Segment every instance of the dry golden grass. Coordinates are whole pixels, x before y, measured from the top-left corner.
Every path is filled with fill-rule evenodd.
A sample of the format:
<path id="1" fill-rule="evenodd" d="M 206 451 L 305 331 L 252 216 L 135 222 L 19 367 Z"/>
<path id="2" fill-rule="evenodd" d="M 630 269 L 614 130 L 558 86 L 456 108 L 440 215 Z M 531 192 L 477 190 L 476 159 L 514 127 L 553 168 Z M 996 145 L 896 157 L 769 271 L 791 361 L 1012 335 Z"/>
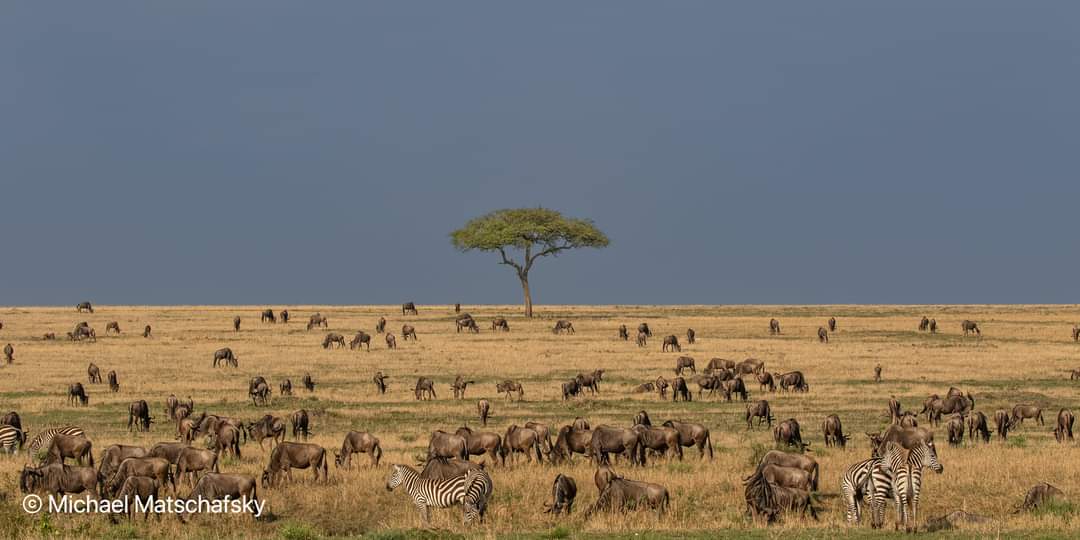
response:
<path id="1" fill-rule="evenodd" d="M 463 529 L 459 510 L 434 510 L 432 523 L 445 535 L 627 535 L 636 531 L 675 536 L 712 529 L 743 536 L 769 533 L 743 519 L 741 480 L 750 470 L 754 447 L 773 447 L 769 430 L 745 431 L 743 404 L 707 398 L 689 404 L 658 401 L 654 394 L 629 394 L 631 386 L 671 373 L 678 354 L 660 352 L 660 337 L 676 333 L 700 368 L 712 357 L 763 359 L 769 371 L 803 370 L 812 388 L 808 395 L 762 394 L 751 380 L 751 399 L 768 398 L 778 419 L 797 417 L 822 469 L 821 522 L 792 519 L 768 529 L 817 537 L 870 534 L 868 528 L 845 526 L 837 483 L 844 468 L 870 453 L 864 432 L 884 427 L 887 397 L 896 394 L 905 408 L 918 410 L 926 396 L 957 385 L 975 395 L 978 410 L 988 413 L 1022 402 L 1043 406 L 1046 427 L 1026 423 L 1008 442 L 948 448 L 942 427 L 935 430 L 945 473 L 927 476 L 920 512 L 923 518 L 960 508 L 999 520 L 969 534 L 1073 536 L 1080 532 L 1070 506 L 1037 515 L 1010 515 L 1028 487 L 1041 480 L 1053 483 L 1070 495 L 1080 494 L 1076 444 L 1057 445 L 1050 432 L 1059 407 L 1079 408 L 1067 370 L 1080 365 L 1069 331 L 1080 315 L 1075 307 L 1049 306 L 692 306 L 542 307 L 536 320 L 521 319 L 518 306 L 467 306 L 484 330 L 478 335 L 455 333 L 451 307 L 420 305 L 420 315 L 402 317 L 397 306 L 340 307 L 291 305 L 292 324 L 260 324 L 258 307 L 98 307 L 95 314 L 77 314 L 73 308 L 15 308 L 0 310 L 0 342 L 14 344 L 16 363 L 0 368 L 0 408 L 19 411 L 28 430 L 70 423 L 86 428 L 98 453 L 112 442 L 145 445 L 174 439 L 173 426 L 164 422 L 162 405 L 169 393 L 195 399 L 196 409 L 253 420 L 266 412 L 284 416 L 301 407 L 311 411 L 315 442 L 333 450 L 348 429 L 371 431 L 382 439 L 385 463 L 417 463 L 431 430 L 477 424 L 475 400 L 486 397 L 494 403 L 493 432 L 534 419 L 556 428 L 581 415 L 594 424 L 628 425 L 635 411 L 646 409 L 655 422 L 671 418 L 704 423 L 711 429 L 717 458 L 709 463 L 688 452 L 685 462 L 655 461 L 643 469 L 620 468 L 627 477 L 665 484 L 672 494 L 672 510 L 659 521 L 649 512 L 582 520 L 580 512 L 562 520 L 540 513 L 556 472 L 572 475 L 579 485 L 578 510 L 595 501 L 592 470 L 581 458 L 572 466 L 525 465 L 493 469 L 495 495 L 486 524 Z M 67 536 L 238 536 L 392 535 L 419 527 L 418 515 L 403 492 L 385 492 L 386 467 L 332 470 L 329 485 L 311 483 L 309 472 L 298 472 L 296 485 L 260 491 L 274 517 L 261 523 L 239 517 L 203 516 L 184 526 L 172 519 L 112 527 L 100 516 L 27 516 L 19 509 L 16 476 L 26 457 L 0 458 L 0 489 L 8 495 L 0 504 L 0 533 L 17 537 L 45 531 Z M 360 328 L 373 334 L 376 318 L 386 316 L 400 348 L 392 351 L 375 335 L 371 353 L 320 348 L 324 330 L 305 331 L 307 316 L 316 310 L 329 317 L 330 329 L 349 336 Z M 88 362 L 119 373 L 122 392 L 110 395 L 105 385 L 87 385 L 91 399 L 89 408 L 68 407 L 65 394 L 68 383 L 85 380 Z M 600 395 L 561 402 L 558 385 L 580 371 L 607 369 Z M 145 398 L 159 421 L 150 434 L 130 434 L 126 428 L 127 404 Z M 846 450 L 824 449 L 820 428 L 823 417 L 838 413 L 852 441 Z M 249 442 L 239 463 L 227 460 L 222 470 L 259 475 L 269 453 Z M 98 343 L 44 342 L 44 332 L 63 334 L 83 319 L 98 330 Z M 249 378 L 263 374 L 275 389 L 271 407 L 255 409 L 245 394 Z M 647 320 L 656 335 L 645 350 L 615 338 L 619 323 L 633 328 Z M 517 379 L 525 385 L 526 401 L 514 404 L 495 394 L 496 380 Z M 410 389 L 418 375 L 435 379 L 439 400 L 415 402 Z M 211 353 L 226 345 L 239 355 L 240 368 L 211 368 Z M 463 401 L 453 401 L 449 384 L 458 373 L 478 381 Z M 837 317 L 839 328 L 828 345 L 817 344 L 816 331 L 830 315 Z M 385 397 L 374 394 L 370 378 L 377 369 L 391 375 L 391 389 Z M 959 337 L 961 319 L 976 319 L 984 331 L 981 339 Z M 938 318 L 940 333 L 934 336 L 914 331 L 921 314 Z M 553 336 L 550 328 L 556 317 L 573 320 L 577 334 Z M 491 317 L 508 316 L 512 333 L 491 333 Z M 277 384 L 286 377 L 293 380 L 296 398 L 277 397 Z M 403 322 L 416 326 L 420 340 L 405 342 L 399 335 Z M 784 334 L 770 338 L 766 329 L 770 316 L 780 319 Z M 124 329 L 122 336 L 103 336 L 106 323 L 116 319 Z M 319 383 L 313 395 L 299 387 L 305 371 Z M 884 383 L 872 383 L 873 365 L 882 364 Z M 685 345 L 686 327 L 697 330 L 698 343 Z M 240 333 L 231 331 L 233 315 L 244 317 Z M 154 327 L 152 340 L 139 336 L 144 323 Z"/>

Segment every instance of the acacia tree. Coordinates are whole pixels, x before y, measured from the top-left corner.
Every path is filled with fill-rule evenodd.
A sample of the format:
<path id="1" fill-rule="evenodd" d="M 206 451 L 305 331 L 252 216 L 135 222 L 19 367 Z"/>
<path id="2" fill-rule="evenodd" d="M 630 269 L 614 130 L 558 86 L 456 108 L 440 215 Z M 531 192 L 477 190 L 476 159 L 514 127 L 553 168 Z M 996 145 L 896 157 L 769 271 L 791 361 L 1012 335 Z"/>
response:
<path id="1" fill-rule="evenodd" d="M 543 208 L 498 210 L 470 220 L 461 228 L 451 233 L 452 245 L 464 252 L 475 250 L 498 252 L 501 258 L 500 263 L 510 266 L 515 270 L 523 290 L 526 317 L 532 317 L 532 301 L 529 284 L 529 273 L 537 259 L 547 256 L 556 256 L 563 251 L 579 248 L 603 248 L 609 244 L 609 240 L 590 220 L 565 217 L 557 211 Z"/>

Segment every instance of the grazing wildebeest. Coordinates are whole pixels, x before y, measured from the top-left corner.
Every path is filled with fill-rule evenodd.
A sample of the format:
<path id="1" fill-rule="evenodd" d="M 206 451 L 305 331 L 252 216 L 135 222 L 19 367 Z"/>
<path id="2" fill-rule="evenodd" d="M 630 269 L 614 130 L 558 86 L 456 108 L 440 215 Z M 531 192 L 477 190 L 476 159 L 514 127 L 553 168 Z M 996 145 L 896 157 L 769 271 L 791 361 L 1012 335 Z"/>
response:
<path id="1" fill-rule="evenodd" d="M 271 449 L 285 441 L 286 433 L 286 426 L 284 420 L 269 414 L 267 414 L 255 422 L 250 422 L 244 426 L 248 438 L 255 440 L 259 443 L 261 449 L 263 449 L 263 441 L 269 439 Z"/>
<path id="2" fill-rule="evenodd" d="M 774 376 L 778 382 L 781 390 L 784 391 L 792 390 L 802 392 L 807 392 L 809 387 L 801 371 L 793 371 L 783 374 L 774 374 Z"/>
<path id="3" fill-rule="evenodd" d="M 119 325 L 117 321 L 112 321 L 107 323 L 105 331 L 107 336 L 112 331 L 119 335 L 121 332 Z"/>
<path id="4" fill-rule="evenodd" d="M 918 328 L 919 332 L 926 331 L 927 331 L 929 326 L 929 319 L 925 316 L 923 316 L 920 321 Z"/>
<path id="5" fill-rule="evenodd" d="M 472 457 L 472 455 L 478 456 L 485 455 L 492 460 L 493 463 L 498 463 L 502 455 L 502 438 L 497 433 L 487 432 L 475 432 L 467 426 L 459 427 L 455 434 L 465 439 L 468 451 Z"/>
<path id="6" fill-rule="evenodd" d="M 370 351 L 371 336 L 362 331 L 358 331 L 352 340 L 350 341 L 349 346 L 350 350 L 358 348 L 362 349 L 365 344 L 367 345 L 367 350 Z"/>
<path id="7" fill-rule="evenodd" d="M 753 425 L 752 422 L 756 417 L 758 427 L 763 421 L 767 423 L 770 428 L 774 419 L 771 413 L 771 409 L 768 400 L 761 400 L 755 403 L 748 404 L 746 408 L 746 415 L 747 429 L 752 429 Z"/>
<path id="8" fill-rule="evenodd" d="M 290 317 L 288 310 L 283 309 L 280 313 L 280 318 L 283 324 L 288 324 Z"/>
<path id="9" fill-rule="evenodd" d="M 582 390 L 582 388 L 577 379 L 572 379 L 561 384 L 562 399 L 567 400 L 580 394 Z"/>
<path id="10" fill-rule="evenodd" d="M 285 396 L 291 396 L 293 395 L 291 379 L 286 378 L 280 383 L 279 387 L 279 391 L 280 395 Z"/>
<path id="11" fill-rule="evenodd" d="M 828 343 L 829 339 L 828 335 L 828 331 L 823 327 L 819 327 L 817 334 L 820 343 Z"/>
<path id="12" fill-rule="evenodd" d="M 380 371 L 375 374 L 373 381 L 376 387 L 379 394 L 385 394 L 387 389 L 387 385 L 386 380 L 389 378 Z"/>
<path id="13" fill-rule="evenodd" d="M 434 387 L 434 383 L 432 379 L 424 377 L 419 377 L 414 388 L 414 392 L 416 400 L 428 400 L 437 398 Z"/>
<path id="14" fill-rule="evenodd" d="M 946 430 L 948 442 L 951 446 L 960 446 L 962 443 L 964 432 L 964 416 L 960 413 L 955 413 L 946 425 Z"/>
<path id="15" fill-rule="evenodd" d="M 219 456 L 216 452 L 206 449 L 191 447 L 185 447 L 180 451 L 176 461 L 176 469 L 175 480 L 182 482 L 185 475 L 187 475 L 190 487 L 194 488 L 196 483 L 197 477 L 199 472 L 209 473 L 207 472 L 219 473 Z"/>
<path id="16" fill-rule="evenodd" d="M 3 350 L 6 362 L 10 364 L 14 361 L 13 352 L 14 354 L 14 349 L 11 343 L 7 343 Z"/>
<path id="17" fill-rule="evenodd" d="M 150 415 L 149 406 L 145 400 L 138 400 L 131 403 L 129 406 L 128 428 L 130 432 L 134 426 L 135 431 L 150 431 L 150 425 L 153 421 Z"/>
<path id="18" fill-rule="evenodd" d="M 647 334 L 642 332 L 638 332 L 636 339 L 636 343 L 638 347 L 643 347 L 647 346 L 647 340 L 648 342 Z"/>
<path id="19" fill-rule="evenodd" d="M 386 323 L 386 319 L 384 317 L 380 317 L 375 327 L 378 334 L 382 334 L 385 330 Z"/>
<path id="20" fill-rule="evenodd" d="M 787 447 L 795 447 L 802 453 L 809 444 L 802 441 L 800 425 L 793 417 L 779 423 L 774 429 L 774 440 L 777 445 L 783 445 Z"/>
<path id="21" fill-rule="evenodd" d="M 456 330 L 459 334 L 463 329 L 478 334 L 480 331 L 479 326 L 470 314 L 466 313 L 459 316 L 455 319 Z"/>
<path id="22" fill-rule="evenodd" d="M 497 393 L 505 393 L 507 398 L 513 399 L 512 393 L 517 393 L 518 400 L 522 399 L 524 394 L 522 385 L 512 380 L 506 380 L 500 383 L 497 383 Z"/>
<path id="23" fill-rule="evenodd" d="M 57 432 L 54 436 L 47 450 L 47 454 L 44 463 L 46 464 L 57 463 L 64 463 L 65 459 L 70 458 L 76 460 L 80 466 L 84 465 L 84 460 L 88 462 L 89 466 L 94 466 L 94 461 L 92 450 L 92 442 L 83 435 L 69 435 Z"/>
<path id="24" fill-rule="evenodd" d="M 417 340 L 417 336 L 415 328 L 412 325 L 404 324 L 401 331 L 403 338 L 403 340 L 407 341 L 411 339 L 415 341 Z"/>
<path id="25" fill-rule="evenodd" d="M 658 376 L 655 382 L 655 387 L 661 400 L 666 400 L 667 391 L 669 384 L 666 379 L 662 376 Z"/>
<path id="26" fill-rule="evenodd" d="M 427 459 L 430 460 L 436 458 L 457 458 L 468 462 L 469 456 L 467 442 L 463 437 L 440 430 L 437 430 L 432 433 L 429 443 L 427 454 Z"/>
<path id="27" fill-rule="evenodd" d="M 337 333 L 332 332 L 327 334 L 322 342 L 322 347 L 325 349 L 333 348 L 331 347 L 336 344 L 340 348 L 344 348 L 346 345 L 346 341 L 344 336 Z M 370 349 L 370 343 L 369 346 Z"/>
<path id="28" fill-rule="evenodd" d="M 465 380 L 459 373 L 455 378 L 452 388 L 455 399 L 464 399 L 465 393 L 468 385 L 476 382 L 471 380 Z"/>
<path id="29" fill-rule="evenodd" d="M 318 445 L 307 443 L 282 442 L 272 450 L 267 468 L 263 470 L 262 479 L 263 487 L 270 488 L 276 486 L 278 476 L 283 472 L 291 483 L 292 481 L 291 470 L 312 468 L 314 474 L 314 480 L 319 481 L 319 469 L 322 469 L 322 476 L 324 481 L 328 482 L 328 462 L 325 449 Z"/>
<path id="30" fill-rule="evenodd" d="M 1073 426 L 1075 418 L 1072 412 L 1068 409 L 1061 409 L 1057 417 L 1056 426 L 1054 430 L 1055 439 L 1060 443 L 1064 442 L 1067 438 L 1069 441 L 1073 441 Z"/>
<path id="31" fill-rule="evenodd" d="M 407 302 L 402 305 L 402 314 L 404 315 L 409 314 L 418 315 L 418 312 L 414 302 Z"/>
<path id="32" fill-rule="evenodd" d="M 229 346 L 214 351 L 212 367 L 217 367 L 221 363 L 228 366 L 238 367 L 238 359 Z"/>
<path id="33" fill-rule="evenodd" d="M 261 322 L 266 322 L 268 321 L 272 323 L 276 323 L 276 318 L 273 310 L 269 309 L 264 309 L 261 314 Z"/>
<path id="34" fill-rule="evenodd" d="M 82 384 L 79 381 L 69 385 L 68 394 L 68 401 L 69 405 L 78 405 L 87 406 L 89 399 Z"/>
<path id="35" fill-rule="evenodd" d="M 142 334 L 142 337 L 146 338 L 150 338 L 152 330 L 151 325 L 146 325 Z"/>
<path id="36" fill-rule="evenodd" d="M 309 317 L 309 321 L 306 327 L 307 330 L 317 327 L 328 328 L 328 319 L 320 313 L 316 312 Z"/>
<path id="37" fill-rule="evenodd" d="M 340 453 L 335 451 L 335 463 L 338 468 L 343 467 L 351 469 L 351 461 L 353 453 L 368 453 L 371 460 L 371 465 L 377 468 L 382 455 L 382 451 L 379 439 L 369 433 L 365 432 L 350 431 L 345 436 Z"/>
<path id="38" fill-rule="evenodd" d="M 988 420 L 984 413 L 975 410 L 968 419 L 968 425 L 969 437 L 973 442 L 980 439 L 985 443 L 989 443 L 991 435 L 988 425 Z"/>
<path id="39" fill-rule="evenodd" d="M 693 328 L 688 328 L 687 333 L 687 340 L 688 344 L 693 344 L 695 343 L 696 333 Z"/>
<path id="40" fill-rule="evenodd" d="M 631 429 L 618 428 L 607 426 L 598 426 L 592 433 L 590 444 L 591 455 L 596 459 L 598 464 L 609 464 L 608 454 L 612 453 L 626 457 L 632 465 L 645 465 L 645 450 L 640 434 Z"/>
<path id="41" fill-rule="evenodd" d="M 390 333 L 385 334 L 385 339 L 388 349 L 396 349 L 397 345 L 396 344 L 396 339 L 394 335 Z"/>
<path id="42" fill-rule="evenodd" d="M 658 519 L 662 516 L 669 506 L 670 500 L 669 494 L 666 488 L 658 484 L 629 480 L 616 475 L 604 487 L 595 503 L 586 510 L 585 517 L 589 518 L 594 514 L 601 511 L 621 513 L 629 509 L 654 509 Z"/>
<path id="43" fill-rule="evenodd" d="M 1033 405 L 1017 405 L 1013 407 L 1010 419 L 1013 425 L 1012 427 L 1023 423 L 1023 420 L 1031 418 L 1036 420 L 1039 426 L 1044 424 L 1041 408 Z"/>
<path id="44" fill-rule="evenodd" d="M 964 336 L 966 336 L 970 333 L 974 333 L 978 336 L 981 336 L 981 331 L 975 321 L 965 320 L 961 323 Z"/>
<path id="45" fill-rule="evenodd" d="M 313 379 L 310 373 L 305 373 L 301 380 L 302 384 L 306 391 L 310 392 L 314 392 L 316 384 Z"/>
<path id="46" fill-rule="evenodd" d="M 88 379 L 91 384 L 97 383 L 101 383 L 102 381 L 100 370 L 97 365 L 92 362 L 88 365 L 87 371 Z"/>
<path id="47" fill-rule="evenodd" d="M 770 335 L 775 335 L 781 333 L 779 320 L 772 318 L 769 323 L 769 331 Z"/>
<path id="48" fill-rule="evenodd" d="M 545 513 L 553 513 L 558 516 L 565 509 L 568 516 L 572 511 L 572 507 L 576 497 L 577 491 L 576 483 L 573 478 L 564 475 L 560 473 L 556 476 L 552 486 L 552 500 L 550 504 L 544 504 Z"/>
<path id="49" fill-rule="evenodd" d="M 576 376 L 575 380 L 581 389 L 589 388 L 594 394 L 598 392 L 598 385 L 604 374 L 605 370 L 601 369 L 597 369 L 590 373 L 580 373 Z"/>
<path id="50" fill-rule="evenodd" d="M 619 326 L 618 331 L 618 337 L 626 342 L 629 338 L 628 327 L 624 324 Z"/>
<path id="51" fill-rule="evenodd" d="M 83 312 L 85 311 L 90 313 L 94 313 L 92 305 L 90 302 L 87 301 L 77 304 L 76 308 L 77 312 Z"/>
<path id="52" fill-rule="evenodd" d="M 491 405 L 489 401 L 485 399 L 480 399 L 477 404 L 478 409 L 478 413 L 480 417 L 482 425 L 486 427 L 488 418 L 490 417 Z"/>
<path id="53" fill-rule="evenodd" d="M 663 339 L 662 347 L 662 351 L 666 353 L 669 349 L 672 351 L 677 352 L 681 352 L 681 347 L 678 341 L 677 336 L 673 335 L 669 335 Z"/>
<path id="54" fill-rule="evenodd" d="M 298 439 L 302 436 L 305 441 L 308 439 L 311 433 L 309 426 L 309 417 L 308 413 L 305 409 L 301 409 L 294 412 L 290 418 L 292 435 L 294 439 Z"/>
<path id="55" fill-rule="evenodd" d="M 105 480 L 91 467 L 74 467 L 56 463 L 37 467 L 24 466 L 19 477 L 20 490 L 25 494 L 31 493 L 40 489 L 53 496 L 89 492 L 94 499 L 99 498 L 99 486 Z"/>
<path id="56" fill-rule="evenodd" d="M 500 330 L 505 332 L 509 332 L 510 328 L 508 322 L 505 318 L 500 317 L 493 319 L 492 324 L 492 330 L 495 331 Z"/>
<path id="57" fill-rule="evenodd" d="M 674 379 L 672 383 L 673 402 L 678 401 L 680 397 L 687 402 L 692 401 L 692 394 L 690 391 L 684 378 L 680 376 Z"/>
<path id="58" fill-rule="evenodd" d="M 929 323 L 929 330 L 931 334 L 935 334 L 937 330 L 937 324 L 936 319 L 931 319 Z"/>
<path id="59" fill-rule="evenodd" d="M 564 333 L 574 334 L 575 330 L 571 322 L 566 320 L 559 319 L 555 324 L 551 331 L 555 334 Z"/>
<path id="60" fill-rule="evenodd" d="M 676 375 L 682 375 L 684 369 L 688 369 L 692 372 L 696 373 L 695 360 L 691 357 L 686 356 L 682 356 L 677 359 L 675 370 Z"/>
<path id="61" fill-rule="evenodd" d="M 241 317 L 239 316 L 235 316 L 233 320 L 233 322 L 234 332 L 238 332 L 240 328 L 241 324 Z"/>
<path id="62" fill-rule="evenodd" d="M 713 450 L 711 444 L 711 438 L 709 430 L 702 424 L 682 422 L 672 420 L 668 420 L 661 424 L 665 427 L 670 427 L 678 430 L 680 443 L 684 447 L 696 446 L 699 451 L 699 458 L 704 458 L 706 450 L 711 461 L 713 458 Z"/>
<path id="63" fill-rule="evenodd" d="M 841 421 L 837 415 L 833 414 L 826 417 L 822 426 L 826 447 L 838 445 L 842 448 L 846 448 L 846 442 L 850 438 L 843 433 Z"/>

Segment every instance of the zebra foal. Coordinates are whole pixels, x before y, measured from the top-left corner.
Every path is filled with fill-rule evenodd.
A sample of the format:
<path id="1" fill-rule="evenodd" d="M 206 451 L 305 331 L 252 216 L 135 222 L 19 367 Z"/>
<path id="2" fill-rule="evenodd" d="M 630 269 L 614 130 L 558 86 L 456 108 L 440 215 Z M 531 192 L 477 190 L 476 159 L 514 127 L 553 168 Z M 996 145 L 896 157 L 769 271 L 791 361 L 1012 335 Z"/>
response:
<path id="1" fill-rule="evenodd" d="M 386 490 L 391 491 L 399 486 L 404 486 L 426 525 L 430 525 L 430 508 L 446 508 L 459 504 L 463 506 L 463 523 L 467 524 L 475 520 L 482 520 L 488 499 L 492 491 L 492 480 L 485 470 L 470 470 L 464 475 L 444 480 L 423 479 L 412 467 L 394 464 L 391 468 L 391 472 L 386 484 Z"/>

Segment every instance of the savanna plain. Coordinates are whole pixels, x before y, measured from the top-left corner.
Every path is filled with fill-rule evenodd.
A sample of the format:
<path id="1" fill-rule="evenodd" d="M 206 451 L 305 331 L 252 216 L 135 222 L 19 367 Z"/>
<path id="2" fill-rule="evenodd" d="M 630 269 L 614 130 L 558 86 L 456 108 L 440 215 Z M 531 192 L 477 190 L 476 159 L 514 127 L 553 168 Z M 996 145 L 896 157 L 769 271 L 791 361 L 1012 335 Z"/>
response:
<path id="1" fill-rule="evenodd" d="M 196 410 L 253 421 L 267 413 L 286 418 L 301 407 L 311 414 L 312 442 L 334 451 L 349 430 L 368 431 L 380 438 L 385 452 L 380 468 L 369 467 L 366 454 L 354 455 L 352 471 L 330 466 L 329 482 L 312 482 L 310 471 L 295 471 L 295 482 L 257 492 L 269 505 L 265 517 L 200 515 L 185 524 L 172 517 L 110 524 L 106 516 L 30 515 L 22 510 L 17 480 L 27 456 L 0 457 L 0 534 L 7 537 L 189 538 L 445 537 L 891 537 L 895 510 L 888 506 L 884 532 L 846 524 L 838 482 L 847 466 L 871 455 L 866 432 L 878 432 L 888 425 L 887 402 L 894 395 L 906 410 L 918 412 L 927 396 L 958 387 L 975 397 L 975 409 L 988 414 L 1023 403 L 1043 407 L 1046 426 L 1027 421 L 1003 440 L 947 446 L 943 426 L 934 428 L 943 474 L 925 473 L 920 520 L 960 509 L 992 518 L 992 522 L 934 534 L 967 537 L 1080 537 L 1080 520 L 1071 500 L 1080 494 L 1080 451 L 1075 443 L 1057 444 L 1051 431 L 1059 409 L 1080 410 L 1076 381 L 1070 381 L 1069 370 L 1080 367 L 1080 346 L 1069 333 L 1080 314 L 1075 306 L 541 306 L 534 319 L 521 318 L 519 306 L 462 306 L 479 322 L 480 334 L 455 332 L 453 306 L 418 304 L 419 314 L 403 316 L 399 306 L 237 306 L 130 307 L 99 305 L 91 315 L 68 307 L 0 309 L 0 342 L 13 344 L 15 362 L 0 368 L 0 409 L 18 411 L 30 436 L 44 428 L 72 424 L 82 427 L 93 442 L 95 459 L 108 444 L 145 445 L 175 440 L 175 426 L 164 417 L 164 401 L 170 394 L 194 400 Z M 579 456 L 572 465 L 533 464 L 520 459 L 506 469 L 488 463 L 495 489 L 484 524 L 462 525 L 460 509 L 433 510 L 431 529 L 425 529 L 405 492 L 385 490 L 390 463 L 418 465 L 433 429 L 479 428 L 476 403 L 484 397 L 494 404 L 487 430 L 502 434 L 508 426 L 537 420 L 556 429 L 581 416 L 591 423 L 628 427 L 638 410 L 646 410 L 655 424 L 671 418 L 708 426 L 716 458 L 700 460 L 695 449 L 687 449 L 684 461 L 652 458 L 645 468 L 615 465 L 624 477 L 666 485 L 671 494 L 671 509 L 661 518 L 650 512 L 582 516 L 597 496 L 591 465 Z M 670 380 L 680 355 L 694 357 L 699 372 L 711 358 L 763 360 L 769 372 L 803 371 L 811 389 L 806 393 L 764 393 L 752 377 L 746 378 L 751 400 L 768 399 L 776 419 L 798 418 L 811 454 L 821 465 L 820 521 L 790 516 L 767 527 L 746 518 L 742 482 L 763 452 L 775 446 L 769 428 L 746 429 L 744 403 L 706 395 L 689 403 L 661 401 L 655 393 L 631 393 L 633 387 L 662 375 Z M 556 473 L 575 477 L 580 492 L 570 517 L 542 513 Z M 1067 501 L 1035 512 L 1014 513 L 1028 488 L 1043 480 L 1063 490 Z M 260 475 L 270 453 L 249 440 L 240 459 L 222 458 L 221 471 Z M 563 401 L 559 384 L 594 369 L 606 369 L 599 393 Z M 328 330 L 350 337 L 359 329 L 373 335 L 371 350 L 323 349 L 320 344 Z M 149 402 L 155 422 L 148 434 L 127 431 L 127 405 L 140 398 Z M 830 414 L 838 414 L 850 439 L 846 449 L 824 447 L 820 424 Z M 274 389 L 270 406 L 256 408 L 247 394 L 249 379 L 262 374 Z M 110 393 L 106 384 L 88 384 L 86 369 L 89 362 L 118 373 L 121 392 Z M 97 331 L 97 343 L 67 341 L 61 336 L 84 319 Z M 513 378 L 524 386 L 524 399 L 514 402 L 496 393 L 496 382 Z M 416 401 L 412 387 L 421 375 L 435 380 L 437 400 Z M 87 408 L 67 405 L 67 385 L 79 381 L 91 396 Z M 239 358 L 239 367 L 211 367 L 213 352 L 229 346 Z M 290 310 L 290 324 L 260 323 L 262 308 Z M 474 381 L 463 400 L 454 400 L 450 385 L 458 373 Z M 391 351 L 373 328 L 381 315 L 399 347 Z M 643 349 L 634 344 L 635 328 L 646 321 L 655 335 Z M 317 311 L 328 317 L 329 329 L 305 330 L 307 317 Z M 832 316 L 838 321 L 828 344 L 818 343 L 817 331 Z M 960 330 L 962 319 L 978 321 L 983 336 L 965 338 Z M 557 336 L 550 331 L 556 319 L 571 320 L 577 333 Z M 682 353 L 661 352 L 661 337 L 679 335 Z M 371 378 L 378 370 L 389 376 L 389 392 L 378 395 Z M 923 315 L 937 319 L 937 335 L 916 330 Z M 490 320 L 506 316 L 511 332 L 492 332 Z M 415 326 L 419 339 L 405 342 L 400 334 L 403 323 Z M 292 379 L 295 396 L 278 396 L 278 383 Z M 769 336 L 769 318 L 779 319 L 783 333 Z M 317 384 L 311 393 L 299 384 L 306 372 Z M 105 336 L 105 326 L 117 320 L 123 333 Z M 629 342 L 616 337 L 620 323 L 631 329 Z M 882 382 L 873 382 L 873 366 L 882 365 Z M 696 343 L 686 344 L 686 328 L 696 330 Z M 233 332 L 233 316 L 242 317 L 241 330 Z M 45 332 L 57 333 L 58 341 L 42 341 Z M 140 335 L 146 324 L 152 325 L 152 338 Z"/>

